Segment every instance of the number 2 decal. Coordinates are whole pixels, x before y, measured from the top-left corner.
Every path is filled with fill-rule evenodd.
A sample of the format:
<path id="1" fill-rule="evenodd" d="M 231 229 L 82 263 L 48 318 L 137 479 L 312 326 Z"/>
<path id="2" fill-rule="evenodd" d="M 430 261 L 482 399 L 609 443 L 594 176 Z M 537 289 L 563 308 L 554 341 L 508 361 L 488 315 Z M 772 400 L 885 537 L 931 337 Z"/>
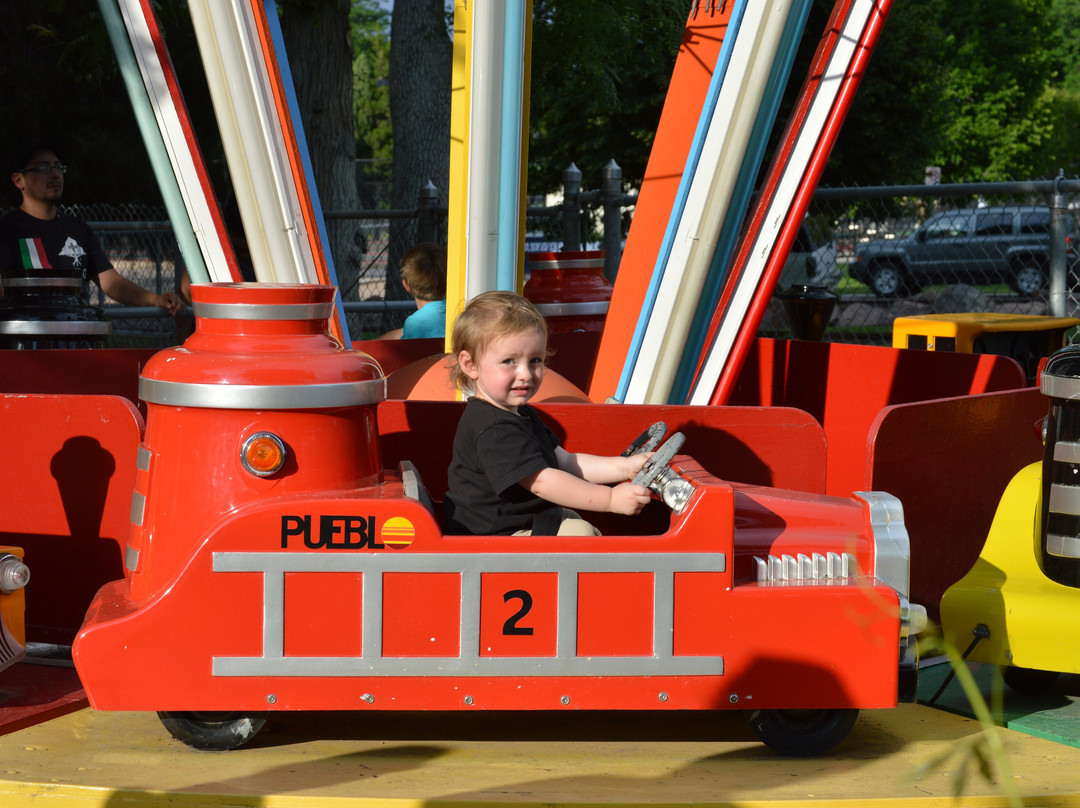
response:
<path id="1" fill-rule="evenodd" d="M 513 635 L 530 636 L 534 634 L 533 627 L 519 626 L 518 622 L 528 614 L 532 608 L 533 602 L 531 594 L 525 590 L 516 589 L 506 592 L 503 597 L 504 603 L 508 603 L 511 599 L 519 599 L 522 605 L 520 609 L 505 621 L 503 628 L 503 635 Z"/>

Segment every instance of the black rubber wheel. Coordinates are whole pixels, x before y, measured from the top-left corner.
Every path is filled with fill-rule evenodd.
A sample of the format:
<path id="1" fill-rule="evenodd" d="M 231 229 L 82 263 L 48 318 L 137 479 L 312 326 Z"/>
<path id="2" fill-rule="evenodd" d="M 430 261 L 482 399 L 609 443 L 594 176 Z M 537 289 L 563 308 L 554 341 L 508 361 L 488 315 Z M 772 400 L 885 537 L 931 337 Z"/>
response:
<path id="1" fill-rule="evenodd" d="M 1013 276 L 1010 280 L 1009 285 L 1016 293 L 1026 296 L 1032 296 L 1045 288 L 1048 279 L 1045 268 L 1035 261 L 1028 260 L 1020 263 L 1015 267 Z"/>
<path id="2" fill-rule="evenodd" d="M 817 755 L 828 751 L 846 737 L 856 721 L 859 711 L 855 709 L 806 709 L 802 710 L 756 710 L 749 715 L 750 726 L 759 740 L 779 754 L 804 757 Z"/>
<path id="3" fill-rule="evenodd" d="M 1060 676 L 1060 672 L 1033 669 L 1010 666 L 1004 666 L 1000 668 L 1004 680 L 1010 689 L 1019 694 L 1026 695 L 1040 695 L 1051 689 Z"/>
<path id="4" fill-rule="evenodd" d="M 897 264 L 886 261 L 880 261 L 869 268 L 870 276 L 869 285 L 873 292 L 880 297 L 898 297 L 906 293 L 908 289 L 908 280 L 902 267 Z"/>
<path id="5" fill-rule="evenodd" d="M 173 737 L 196 749 L 222 751 L 238 748 L 251 740 L 266 723 L 266 715 L 237 712 L 192 712 L 158 712 L 158 716 L 165 727 Z"/>

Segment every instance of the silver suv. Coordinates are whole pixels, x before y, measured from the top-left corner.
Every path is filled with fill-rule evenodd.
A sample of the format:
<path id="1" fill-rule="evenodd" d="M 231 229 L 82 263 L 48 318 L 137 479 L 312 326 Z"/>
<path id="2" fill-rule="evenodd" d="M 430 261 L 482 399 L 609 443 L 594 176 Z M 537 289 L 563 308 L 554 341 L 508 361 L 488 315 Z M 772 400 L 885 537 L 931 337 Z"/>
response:
<path id="1" fill-rule="evenodd" d="M 799 229 L 793 243 L 776 287 L 777 294 L 795 285 L 821 285 L 831 289 L 841 280 L 842 271 L 837 262 L 835 243 L 831 240 L 817 246 L 804 223 Z"/>
<path id="2" fill-rule="evenodd" d="M 1024 206 L 1005 206 L 940 212 L 930 217 L 913 234 L 897 239 L 871 241 L 857 248 L 854 262 L 849 265 L 849 275 L 867 284 L 876 295 L 888 297 L 917 292 L 925 285 L 938 283 L 1007 284 L 1018 294 L 1032 295 L 1045 288 L 1048 278 L 1051 212 L 1048 207 Z M 1070 217 L 1067 224 L 1066 259 L 1070 272 L 1076 272 L 1075 227 Z"/>

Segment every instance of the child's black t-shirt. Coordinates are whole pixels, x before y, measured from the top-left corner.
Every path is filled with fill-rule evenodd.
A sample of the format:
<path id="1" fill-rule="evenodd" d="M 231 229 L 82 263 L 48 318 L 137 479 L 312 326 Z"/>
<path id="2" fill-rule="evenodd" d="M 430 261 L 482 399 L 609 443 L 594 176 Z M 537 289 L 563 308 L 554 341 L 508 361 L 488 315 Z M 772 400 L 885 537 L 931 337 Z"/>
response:
<path id="1" fill-rule="evenodd" d="M 556 451 L 558 439 L 530 406 L 522 405 L 517 415 L 501 409 L 482 399 L 474 398 L 468 402 L 456 432 L 452 460 L 448 474 L 449 490 L 445 498 L 446 518 L 445 532 L 449 534 L 504 535 L 532 528 L 533 517 L 558 506 L 536 496 L 517 483 L 525 477 L 549 467 L 558 467 Z"/>

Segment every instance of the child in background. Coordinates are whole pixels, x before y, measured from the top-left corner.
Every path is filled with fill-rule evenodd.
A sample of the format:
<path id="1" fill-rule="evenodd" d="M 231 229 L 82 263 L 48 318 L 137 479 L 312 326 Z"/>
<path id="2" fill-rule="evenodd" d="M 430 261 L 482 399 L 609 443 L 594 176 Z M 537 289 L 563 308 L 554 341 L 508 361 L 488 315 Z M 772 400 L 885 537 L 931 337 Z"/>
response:
<path id="1" fill-rule="evenodd" d="M 410 248 L 400 261 L 400 277 L 405 290 L 413 296 L 418 310 L 407 317 L 402 328 L 393 330 L 382 335 L 379 339 L 445 338 L 447 253 L 445 247 L 425 241 Z"/>
<path id="2" fill-rule="evenodd" d="M 471 300 L 457 320 L 453 331 L 451 376 L 458 387 L 471 396 L 456 431 L 446 499 L 447 534 L 558 535 L 599 535 L 598 531 L 571 509 L 635 515 L 651 500 L 648 488 L 628 482 L 642 467 L 650 455 L 606 457 L 566 452 L 528 403 L 541 384 L 547 352 L 547 324 L 531 302 L 510 292 L 487 292 Z"/>

